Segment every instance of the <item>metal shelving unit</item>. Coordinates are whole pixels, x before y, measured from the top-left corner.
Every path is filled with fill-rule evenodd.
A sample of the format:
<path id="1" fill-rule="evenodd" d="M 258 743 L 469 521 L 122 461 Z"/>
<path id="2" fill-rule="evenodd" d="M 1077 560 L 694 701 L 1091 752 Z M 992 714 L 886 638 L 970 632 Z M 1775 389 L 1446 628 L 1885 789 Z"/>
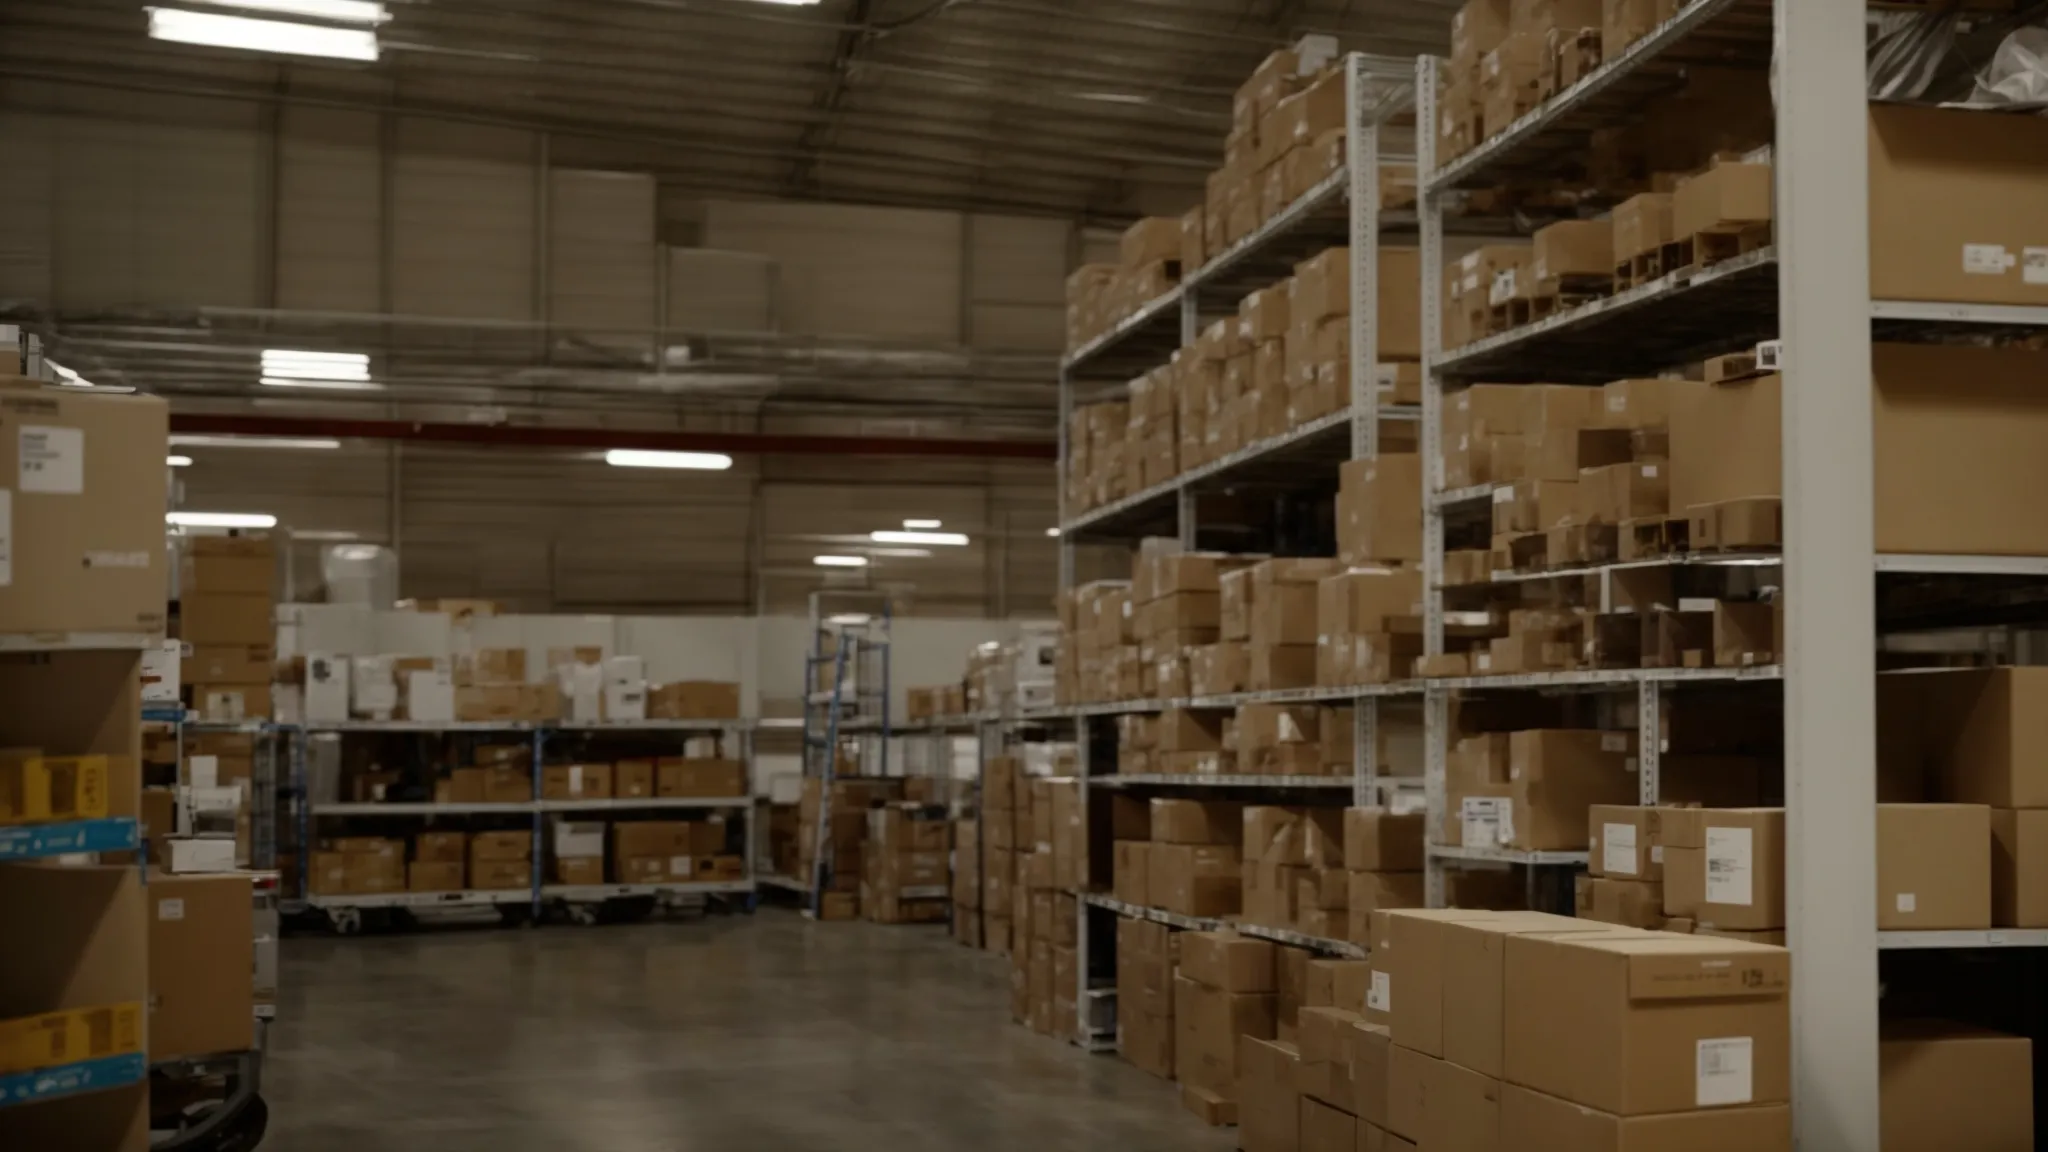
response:
<path id="1" fill-rule="evenodd" d="M 1784 551 L 1781 563 L 1787 604 L 1784 667 L 1740 670 L 1741 678 L 1783 681 L 1796 1142 L 1810 1149 L 1867 1149 L 1879 1146 L 1878 955 L 1881 950 L 2048 947 L 2048 931 L 1878 932 L 1869 878 L 1876 851 L 1876 579 L 1883 574 L 2048 576 L 2048 557 L 1882 556 L 1875 552 L 1871 338 L 2048 328 L 2048 308 L 1870 301 L 1865 4 L 1860 0 L 1693 0 L 1653 33 L 1478 148 L 1438 167 L 1435 132 L 1420 134 L 1425 374 L 1423 425 L 1428 653 L 1443 652 L 1443 527 L 1460 505 L 1490 497 L 1490 486 L 1441 493 L 1441 396 L 1446 382 L 1601 381 L 1660 369 L 1776 336 L 1784 345 Z M 1588 131 L 1630 121 L 1643 101 L 1680 84 L 1687 64 L 1705 61 L 1772 67 L 1776 87 L 1776 244 L 1697 273 L 1677 273 L 1460 348 L 1442 349 L 1443 206 L 1457 190 L 1552 174 L 1576 161 Z M 1575 687 L 1636 692 L 1643 803 L 1657 802 L 1658 725 L 1663 696 L 1691 678 L 1660 674 L 1580 674 Z M 1431 682 L 1425 701 L 1431 826 L 1443 815 L 1447 708 L 1452 691 L 1522 683 L 1464 679 Z M 1441 903 L 1443 862 L 1497 858 L 1492 852 L 1431 847 L 1430 897 Z M 1416 79 L 1422 124 L 1435 124 L 1438 61 L 1423 59 Z M 1576 864 L 1584 853 L 1551 853 L 1513 863 Z"/>
<path id="2" fill-rule="evenodd" d="M 1333 486 L 1341 462 L 1377 456 L 1383 421 L 1418 419 L 1415 411 L 1380 406 L 1377 392 L 1379 255 L 1383 237 L 1419 226 L 1415 212 L 1380 210 L 1381 129 L 1416 105 L 1412 61 L 1353 54 L 1345 56 L 1347 165 L 1251 235 L 1185 277 L 1180 286 L 1063 360 L 1060 383 L 1060 588 L 1075 585 L 1075 547 L 1082 542 L 1170 533 L 1191 549 L 1198 542 L 1198 497 L 1208 491 L 1254 483 L 1299 490 Z M 1336 245 L 1350 249 L 1350 397 L 1345 409 L 1085 514 L 1067 509 L 1068 423 L 1085 390 L 1092 397 L 1164 362 L 1177 348 L 1195 341 L 1205 315 L 1235 307 L 1249 293 L 1285 280 L 1300 260 Z M 1267 788 L 1343 792 L 1356 804 L 1377 795 L 1378 700 L 1420 691 L 1404 684 L 1249 693 L 1195 699 L 1112 702 L 1030 710 L 1018 719 L 1038 723 L 1072 719 L 1075 724 L 1084 812 L 1090 787 Z M 1350 776 L 1296 784 L 1285 778 L 1215 777 L 1115 776 L 1112 763 L 1097 766 L 1093 745 L 1106 733 L 1095 719 L 1179 707 L 1225 709 L 1257 703 L 1353 702 L 1354 762 Z M 1091 908 L 1155 918 L 1166 914 L 1126 906 L 1099 895 L 1081 895 L 1077 947 L 1084 959 L 1108 953 L 1091 945 Z M 1083 1047 L 1113 1047 L 1113 1037 L 1090 1024 L 1091 965 L 1083 960 L 1075 994 Z M 1341 941 L 1323 941 L 1329 951 L 1353 947 Z M 1297 935 L 1240 926 L 1246 933 Z M 1217 926 L 1185 918 L 1175 926 Z"/>
<path id="3" fill-rule="evenodd" d="M 321 819 L 431 819 L 451 817 L 508 816 L 528 818 L 532 839 L 530 882 L 521 888 L 363 894 L 321 894 L 310 892 L 310 860 L 301 865 L 299 890 L 285 910 L 319 909 L 344 933 L 359 929 L 363 910 L 525 906 L 536 919 L 551 905 L 566 905 L 574 922 L 587 922 L 586 906 L 631 897 L 743 896 L 743 906 L 751 911 L 759 877 L 756 872 L 757 806 L 751 797 L 754 720 L 705 719 L 601 722 L 451 722 L 380 720 L 326 721 L 291 728 L 292 794 L 300 799 L 298 825 L 301 851 L 314 842 L 313 823 Z M 320 734 L 490 735 L 504 733 L 531 738 L 531 789 L 539 797 L 551 736 L 717 734 L 736 741 L 747 793 L 736 797 L 655 797 L 576 800 L 548 799 L 503 803 L 367 802 L 314 801 L 306 792 L 306 737 Z M 698 883 L 563 885 L 546 883 L 546 815 L 620 815 L 638 813 L 735 811 L 741 813 L 745 875 L 741 880 Z"/>

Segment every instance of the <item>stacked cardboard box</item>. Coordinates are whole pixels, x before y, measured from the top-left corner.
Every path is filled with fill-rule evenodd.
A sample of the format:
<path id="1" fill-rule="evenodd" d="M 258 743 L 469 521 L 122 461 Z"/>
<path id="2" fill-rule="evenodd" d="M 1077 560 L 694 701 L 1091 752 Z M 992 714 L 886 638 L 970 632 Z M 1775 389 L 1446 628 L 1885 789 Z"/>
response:
<path id="1" fill-rule="evenodd" d="M 988 757 L 983 766 L 981 796 L 981 840 L 983 859 L 981 906 L 985 921 L 984 942 L 988 950 L 1008 954 L 1013 946 L 1013 919 L 1017 902 L 1018 800 L 1028 801 L 1028 787 L 1020 758 L 1007 754 Z"/>
<path id="2" fill-rule="evenodd" d="M 410 862 L 406 866 L 406 890 L 414 892 L 455 892 L 466 890 L 469 837 L 463 832 L 436 831 L 418 833 L 413 840 Z M 602 831 L 599 831 L 598 852 L 602 855 Z"/>
<path id="3" fill-rule="evenodd" d="M 846 896 L 858 915 L 857 901 L 863 867 L 862 845 L 868 833 L 867 811 L 877 804 L 902 798 L 903 780 L 839 776 L 833 783 L 829 825 L 831 879 L 826 891 Z M 800 801 L 797 839 L 799 876 L 808 880 L 814 873 L 824 781 L 814 777 L 806 779 Z"/>
<path id="4" fill-rule="evenodd" d="M 1218 643 L 1221 637 L 1220 576 L 1243 566 L 1246 560 L 1217 554 L 1160 552 L 1139 557 L 1129 599 L 1139 646 L 1140 690 L 1148 698 L 1181 698 L 1192 694 L 1189 651 Z"/>
<path id="5" fill-rule="evenodd" d="M 1237 1122 L 1241 1037 L 1272 1041 L 1278 1034 L 1279 971 L 1272 943 L 1222 932 L 1191 932 L 1180 934 L 1180 966 L 1173 979 L 1174 1073 L 1182 1084 L 1182 1104 L 1211 1125 Z"/>
<path id="6" fill-rule="evenodd" d="M 966 701 L 967 692 L 964 684 L 955 683 L 937 686 L 907 688 L 905 718 L 911 722 L 928 721 L 938 717 L 960 716 L 969 711 Z"/>
<path id="7" fill-rule="evenodd" d="M 1131 583 L 1126 581 L 1095 581 L 1067 593 L 1062 600 L 1063 639 L 1059 649 L 1061 700 L 1092 702 L 1141 698 L 1143 683 L 1143 664 L 1136 638 L 1136 615 L 1131 606 Z"/>
<path id="8" fill-rule="evenodd" d="M 1133 918 L 1120 918 L 1117 923 L 1116 968 L 1118 1051 L 1128 1062 L 1156 1076 L 1171 1079 L 1175 1076 L 1174 1045 L 1174 1001 L 1173 982 L 1179 959 L 1179 933 L 1164 925 Z"/>
<path id="9" fill-rule="evenodd" d="M 1149 804 L 1149 843 L 1135 849 L 1136 840 L 1121 840 L 1117 853 L 1118 869 L 1143 867 L 1144 904 L 1185 915 L 1207 917 L 1234 915 L 1241 909 L 1243 886 L 1241 875 L 1244 807 L 1232 802 L 1155 798 Z M 1135 891 L 1136 875 L 1118 884 L 1120 890 Z"/>
<path id="10" fill-rule="evenodd" d="M 1017 917 L 1027 939 L 1013 948 L 1013 1015 L 1039 1033 L 1068 1040 L 1076 1034 L 1079 1022 L 1077 1000 L 1080 989 L 1080 958 L 1077 951 L 1079 909 L 1075 897 L 1057 888 L 1052 853 L 1048 851 L 1020 852 L 1018 893 L 1025 909 Z"/>
<path id="11" fill-rule="evenodd" d="M 402 840 L 373 837 L 343 837 L 326 842 L 313 853 L 310 878 L 311 892 L 324 895 L 362 895 L 400 892 L 406 889 L 406 843 Z"/>
<path id="12" fill-rule="evenodd" d="M 271 716 L 270 684 L 275 652 L 275 605 L 273 597 L 276 557 L 272 537 L 263 535 L 193 537 L 184 542 L 180 584 L 180 638 L 193 649 L 180 671 L 192 707 L 207 719 L 231 721 Z"/>
<path id="13" fill-rule="evenodd" d="M 1247 690 L 1262 691 L 1315 686 L 1318 657 L 1318 581 L 1340 570 L 1337 561 L 1329 559 L 1273 559 L 1223 577 L 1220 581 L 1224 636 L 1241 629 L 1248 643 Z"/>
<path id="14" fill-rule="evenodd" d="M 906 801 L 883 804 L 867 811 L 867 838 L 862 848 L 864 867 L 860 889 L 862 909 L 867 918 L 879 924 L 934 923 L 946 919 L 951 892 L 949 831 L 951 827 L 944 810 Z"/>
<path id="15" fill-rule="evenodd" d="M 1467 737 L 1455 746 L 1446 767 L 1447 805 L 1438 841 L 1447 845 L 1537 851 L 1584 851 L 1589 846 L 1585 813 L 1591 804 L 1626 804 L 1635 796 L 1634 733 L 1587 730 L 1532 730 Z"/>
<path id="16" fill-rule="evenodd" d="M 1344 939 L 1369 947 L 1372 914 L 1383 910 L 1424 906 L 1424 837 L 1426 818 L 1422 813 L 1399 814 L 1378 807 L 1353 807 L 1343 813 L 1341 849 L 1347 891 Z"/>
<path id="17" fill-rule="evenodd" d="M 1385 1099 L 1384 1123 L 1360 1119 L 1418 1147 L 1628 1146 L 1648 1132 L 1693 1146 L 1789 1149 L 1789 955 L 1778 947 L 1643 931 L 1536 913 L 1410 910 L 1381 912 L 1372 919 L 1374 982 L 1386 985 L 1392 1044 L 1383 1067 L 1355 1080 L 1363 1100 Z"/>
<path id="18" fill-rule="evenodd" d="M 1419 567 L 1361 566 L 1367 562 L 1354 560 L 1346 570 L 1323 578 L 1317 585 L 1316 683 L 1327 687 L 1392 682 L 1407 679 L 1422 651 L 1420 630 L 1417 626 L 1422 591 Z"/>
<path id="19" fill-rule="evenodd" d="M 1095 339 L 1125 317 L 1171 290 L 1189 268 L 1184 268 L 1180 217 L 1147 217 L 1128 227 L 1120 239 L 1117 264 L 1086 264 L 1069 276 L 1066 283 L 1067 347 L 1071 351 Z"/>
<path id="20" fill-rule="evenodd" d="M 250 1050 L 256 993 L 250 960 L 255 948 L 252 889 L 247 875 L 209 876 L 151 875 L 146 894 L 154 909 L 147 918 L 149 971 L 148 1052 L 153 1063 Z M 13 1054 L 0 1052 L 0 1066 Z"/>
<path id="21" fill-rule="evenodd" d="M 966 947 L 981 948 L 984 944 L 982 914 L 981 823 L 978 818 L 966 818 L 953 821 L 951 868 L 952 922 L 955 939 Z"/>
<path id="22" fill-rule="evenodd" d="M 1069 419 L 1068 458 L 1068 513 L 1085 512 L 1120 499 L 1130 491 L 1126 488 L 1126 459 L 1129 405 L 1122 400 L 1079 406 Z"/>

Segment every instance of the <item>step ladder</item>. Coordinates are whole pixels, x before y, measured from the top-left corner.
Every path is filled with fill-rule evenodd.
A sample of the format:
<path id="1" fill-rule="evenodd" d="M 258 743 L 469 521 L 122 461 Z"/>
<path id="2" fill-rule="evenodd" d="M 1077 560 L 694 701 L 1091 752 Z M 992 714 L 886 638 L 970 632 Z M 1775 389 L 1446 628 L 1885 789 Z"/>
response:
<path id="1" fill-rule="evenodd" d="M 879 764 L 886 773 L 890 735 L 889 632 L 892 614 L 885 599 L 878 615 L 861 615 L 857 624 L 847 617 L 824 617 L 815 594 L 812 605 L 812 647 L 805 660 L 804 776 L 819 779 L 819 804 L 813 843 L 813 859 L 807 883 L 807 916 L 820 920 L 834 880 L 832 841 L 833 798 L 838 772 L 838 753 L 844 737 L 874 735 L 880 739 Z M 830 668 L 830 690 L 816 689 L 824 670 Z"/>

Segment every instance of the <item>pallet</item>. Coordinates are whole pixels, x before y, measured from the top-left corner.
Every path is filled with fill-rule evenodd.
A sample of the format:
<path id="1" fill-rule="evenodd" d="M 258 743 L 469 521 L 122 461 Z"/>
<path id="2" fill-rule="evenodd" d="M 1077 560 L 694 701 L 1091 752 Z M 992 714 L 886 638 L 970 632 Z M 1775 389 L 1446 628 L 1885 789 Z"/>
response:
<path id="1" fill-rule="evenodd" d="M 1650 517 L 1628 521 L 1620 526 L 1618 543 L 1621 561 L 1636 561 L 1684 555 L 1690 550 L 1691 521 L 1689 517 Z"/>
<path id="2" fill-rule="evenodd" d="M 1740 257 L 1769 245 L 1773 237 L 1772 224 L 1766 223 L 1735 227 L 1710 229 L 1665 245 L 1662 249 L 1662 263 L 1665 271 L 1683 271 L 1689 274 L 1695 274 L 1714 265 Z"/>
<path id="3" fill-rule="evenodd" d="M 1669 249 L 1669 245 L 1631 256 L 1627 261 L 1618 263 L 1613 285 L 1616 291 L 1626 290 L 1660 278 L 1666 271 L 1665 254 Z"/>

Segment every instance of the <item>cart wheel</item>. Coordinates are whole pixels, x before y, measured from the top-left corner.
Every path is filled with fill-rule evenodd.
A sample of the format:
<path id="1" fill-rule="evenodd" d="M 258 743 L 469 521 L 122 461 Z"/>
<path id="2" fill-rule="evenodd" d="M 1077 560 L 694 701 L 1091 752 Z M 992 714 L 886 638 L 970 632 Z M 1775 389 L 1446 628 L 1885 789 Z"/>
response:
<path id="1" fill-rule="evenodd" d="M 346 907 L 329 909 L 328 914 L 331 926 L 336 933 L 345 936 L 353 936 L 361 933 L 363 926 L 361 909 Z"/>
<path id="2" fill-rule="evenodd" d="M 592 926 L 599 922 L 599 905 L 588 903 L 573 902 L 566 905 L 566 916 L 570 923 L 579 926 Z"/>
<path id="3" fill-rule="evenodd" d="M 252 1152 L 260 1146 L 266 1133 L 268 1114 L 267 1104 L 260 1095 L 251 1100 L 220 1134 L 211 1152 Z"/>
<path id="4" fill-rule="evenodd" d="M 755 913 L 759 904 L 759 897 L 755 894 L 750 893 L 745 896 L 742 904 L 742 908 L 745 914 L 751 915 Z"/>

